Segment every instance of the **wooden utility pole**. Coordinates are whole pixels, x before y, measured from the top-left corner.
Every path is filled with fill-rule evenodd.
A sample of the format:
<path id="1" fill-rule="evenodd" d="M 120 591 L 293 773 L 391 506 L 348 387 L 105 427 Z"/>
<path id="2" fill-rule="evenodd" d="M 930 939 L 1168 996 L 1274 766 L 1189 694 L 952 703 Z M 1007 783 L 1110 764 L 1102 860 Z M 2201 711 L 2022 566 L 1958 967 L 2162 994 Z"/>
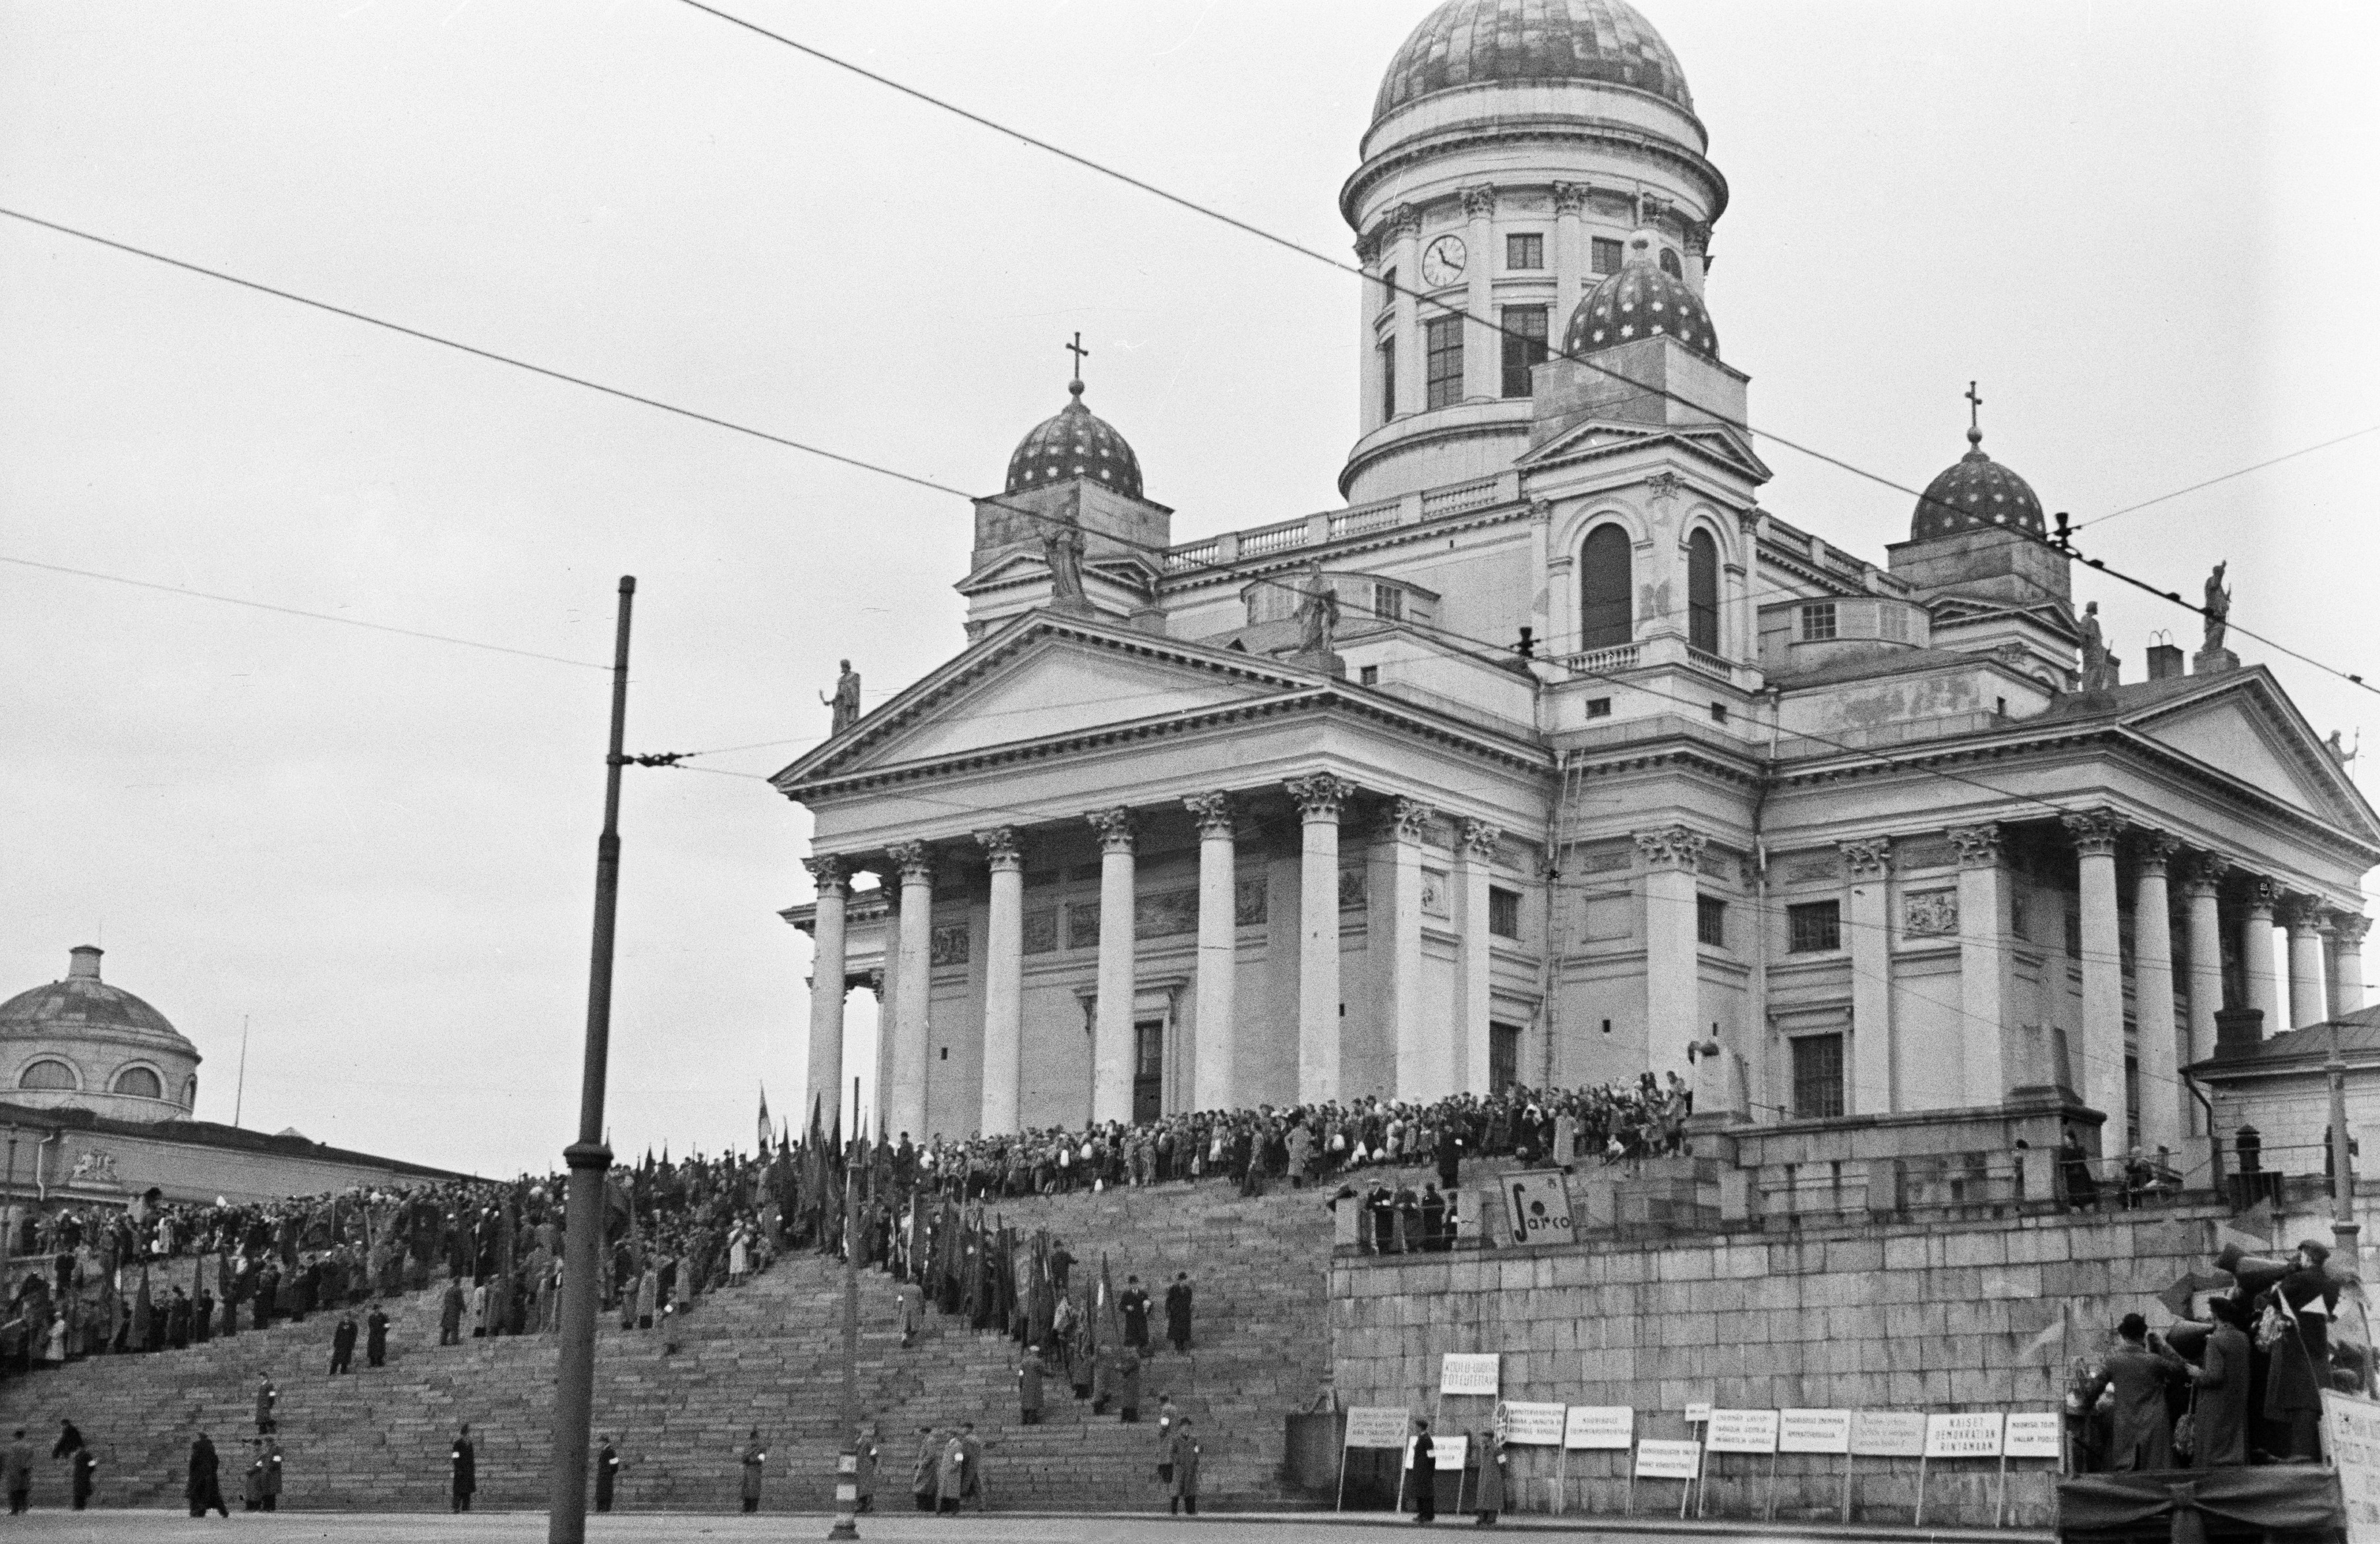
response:
<path id="1" fill-rule="evenodd" d="M 858 1220 L 856 1161 L 846 1163 L 844 1229 L 844 1270 L 841 1410 L 843 1442 L 838 1452 L 835 1519 L 826 1538 L 836 1540 L 856 1539 L 858 1445 L 856 1373 L 858 1333 Z M 856 1107 L 860 1081 L 854 1079 Z"/>

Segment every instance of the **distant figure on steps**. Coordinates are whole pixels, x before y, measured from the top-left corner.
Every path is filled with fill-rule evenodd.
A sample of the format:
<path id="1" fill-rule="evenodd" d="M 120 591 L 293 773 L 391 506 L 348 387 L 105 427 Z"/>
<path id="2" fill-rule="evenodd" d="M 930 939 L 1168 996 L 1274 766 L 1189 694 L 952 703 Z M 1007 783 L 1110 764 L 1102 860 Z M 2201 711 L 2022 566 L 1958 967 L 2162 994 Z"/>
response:
<path id="1" fill-rule="evenodd" d="M 1178 1273 L 1175 1283 L 1168 1288 L 1165 1299 L 1168 1339 L 1176 1354 L 1187 1354 L 1192 1342 L 1193 1290 L 1186 1271 Z"/>
<path id="2" fill-rule="evenodd" d="M 210 1508 L 227 1518 L 229 1513 L 221 1491 L 219 1457 L 207 1433 L 200 1432 L 193 1441 L 188 1458 L 186 1492 L 191 1518 L 202 1517 Z"/>
<path id="3" fill-rule="evenodd" d="M 739 1453 L 741 1471 L 739 1495 L 742 1512 L 748 1514 L 758 1512 L 761 1498 L 767 1453 L 756 1428 L 750 1430 L 747 1441 Z"/>
<path id="4" fill-rule="evenodd" d="M 470 1511 L 472 1497 L 476 1489 L 476 1452 L 468 1423 L 462 1423 L 450 1452 L 451 1476 L 450 1510 L 455 1514 Z"/>
<path id="5" fill-rule="evenodd" d="M 255 1414 L 256 1427 L 260 1435 L 271 1433 L 276 1429 L 277 1390 L 268 1374 L 260 1374 L 255 1398 Z"/>
<path id="6" fill-rule="evenodd" d="M 622 1463 L 612 1438 L 607 1434 L 601 1438 L 595 1464 L 595 1510 L 600 1514 L 610 1513 L 615 1498 L 616 1477 Z"/>
<path id="7" fill-rule="evenodd" d="M 351 1313 L 343 1313 L 334 1333 L 330 1370 L 332 1375 L 352 1374 L 352 1362 L 358 1333 L 358 1328 Z"/>
<path id="8" fill-rule="evenodd" d="M 440 1329 L 440 1345 L 458 1345 L 465 1306 L 464 1296 L 459 1279 L 451 1277 L 441 1300 Z"/>
<path id="9" fill-rule="evenodd" d="M 276 1512 L 283 1487 L 284 1454 L 276 1437 L 269 1436 L 261 1440 L 261 1477 L 262 1511 Z"/>
<path id="10" fill-rule="evenodd" d="M 1167 1447 L 1170 1485 L 1169 1511 L 1196 1515 L 1201 1450 L 1191 1418 L 1184 1416 L 1178 1421 Z"/>
<path id="11" fill-rule="evenodd" d="M 366 1318 L 367 1367 L 377 1368 L 385 1366 L 389 1319 L 378 1306 L 374 1306 Z"/>
<path id="12" fill-rule="evenodd" d="M 1039 1346 L 1029 1346 L 1017 1374 L 1020 1424 L 1028 1426 L 1040 1425 L 1043 1407 L 1043 1383 L 1046 1368 L 1040 1358 Z"/>
<path id="13" fill-rule="evenodd" d="M 252 1513 L 263 1510 L 264 1499 L 264 1465 L 263 1439 L 258 1438 L 251 1441 L 251 1459 L 243 1476 L 243 1492 L 244 1511 Z"/>

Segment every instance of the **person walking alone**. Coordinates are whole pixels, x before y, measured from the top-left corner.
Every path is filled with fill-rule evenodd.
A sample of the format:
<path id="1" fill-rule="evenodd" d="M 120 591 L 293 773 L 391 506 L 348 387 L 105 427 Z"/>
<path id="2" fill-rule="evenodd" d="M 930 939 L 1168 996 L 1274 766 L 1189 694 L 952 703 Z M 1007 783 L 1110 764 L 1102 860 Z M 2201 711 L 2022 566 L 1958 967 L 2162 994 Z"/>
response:
<path id="1" fill-rule="evenodd" d="M 462 1423 L 450 1452 L 451 1479 L 450 1510 L 455 1513 L 469 1512 L 476 1487 L 476 1452 L 468 1423 Z"/>
<path id="2" fill-rule="evenodd" d="M 760 1502 L 767 1453 L 757 1429 L 751 1429 L 747 1443 L 739 1454 L 741 1473 L 739 1495 L 743 1513 L 757 1513 Z"/>
<path id="3" fill-rule="evenodd" d="M 219 1456 L 208 1434 L 200 1431 L 192 1443 L 188 1462 L 186 1494 L 191 1518 L 200 1518 L 211 1509 L 225 1517 L 229 1514 L 221 1491 Z"/>
<path id="4" fill-rule="evenodd" d="M 595 1511 L 601 1514 L 612 1512 L 615 1497 L 616 1477 L 622 1462 L 611 1437 L 607 1434 L 601 1438 L 595 1464 Z"/>
<path id="5" fill-rule="evenodd" d="M 1040 1424 L 1043 1407 L 1043 1382 L 1046 1372 L 1038 1345 L 1028 1348 L 1017 1374 L 1020 1425 L 1032 1426 Z"/>
<path id="6" fill-rule="evenodd" d="M 1176 1281 L 1167 1290 L 1164 1302 L 1169 1342 L 1176 1355 L 1188 1354 L 1192 1341 L 1193 1289 L 1185 1270 L 1177 1274 Z"/>
<path id="7" fill-rule="evenodd" d="M 439 1344 L 443 1346 L 458 1344 L 465 1303 L 459 1278 L 451 1278 L 441 1298 Z"/>

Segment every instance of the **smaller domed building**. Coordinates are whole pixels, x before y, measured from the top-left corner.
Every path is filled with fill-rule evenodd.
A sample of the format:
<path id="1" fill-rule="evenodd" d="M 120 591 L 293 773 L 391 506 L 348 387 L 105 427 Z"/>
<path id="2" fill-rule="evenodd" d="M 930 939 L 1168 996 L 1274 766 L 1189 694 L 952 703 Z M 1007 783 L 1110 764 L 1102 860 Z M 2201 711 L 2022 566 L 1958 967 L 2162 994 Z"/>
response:
<path id="1" fill-rule="evenodd" d="M 148 1195 L 168 1202 L 258 1201 L 363 1185 L 408 1185 L 456 1177 L 444 1171 L 329 1147 L 292 1133 L 269 1135 L 197 1119 L 199 1050 L 164 1015 L 138 995 L 102 979 L 100 947 L 82 944 L 70 950 L 67 975 L 0 1002 L 0 1122 L 13 1128 L 20 1150 L 11 1199 L 17 1206 L 123 1205 Z"/>

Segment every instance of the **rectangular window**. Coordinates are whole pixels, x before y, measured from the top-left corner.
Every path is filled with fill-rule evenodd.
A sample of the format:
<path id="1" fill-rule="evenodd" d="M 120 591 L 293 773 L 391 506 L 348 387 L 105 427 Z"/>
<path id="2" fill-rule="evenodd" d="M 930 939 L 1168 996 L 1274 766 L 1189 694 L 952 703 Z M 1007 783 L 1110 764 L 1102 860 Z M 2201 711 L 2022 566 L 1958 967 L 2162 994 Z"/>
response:
<path id="1" fill-rule="evenodd" d="M 1377 686 L 1379 676 L 1379 667 L 1376 665 L 1365 665 L 1360 667 L 1359 684 L 1363 686 Z"/>
<path id="2" fill-rule="evenodd" d="M 2070 959 L 2080 960 L 2082 956 L 2082 926 L 2078 913 L 2068 911 L 2064 917 L 2064 945 L 2066 956 Z"/>
<path id="3" fill-rule="evenodd" d="M 1380 274 L 1380 293 L 1378 298 L 1381 308 L 1385 309 L 1394 304 L 1399 273 L 1395 268 L 1387 268 Z"/>
<path id="4" fill-rule="evenodd" d="M 1506 267 L 1508 271 L 1536 271 L 1544 268 L 1544 236 L 1536 233 L 1512 233 L 1507 235 L 1507 251 Z"/>
<path id="5" fill-rule="evenodd" d="M 1803 641 L 1831 640 L 1837 638 L 1837 611 L 1834 602 L 1804 604 L 1801 609 L 1801 637 Z"/>
<path id="6" fill-rule="evenodd" d="M 1462 318 L 1450 317 L 1433 320 L 1427 323 L 1426 408 L 1434 410 L 1460 401 L 1463 393 L 1463 347 Z"/>
<path id="7" fill-rule="evenodd" d="M 1373 612 L 1376 616 L 1384 620 L 1401 620 L 1404 614 L 1404 592 L 1401 590 L 1386 584 L 1376 584 L 1373 588 Z"/>
<path id="8" fill-rule="evenodd" d="M 1844 1072 L 1843 1038 L 1840 1033 L 1798 1037 L 1791 1039 L 1794 1119 L 1822 1119 L 1840 1117 L 1844 1112 Z"/>
<path id="9" fill-rule="evenodd" d="M 1518 1081 L 1519 1049 L 1522 1030 L 1518 1025 L 1490 1021 L 1490 1091 L 1500 1093 Z"/>
<path id="10" fill-rule="evenodd" d="M 1393 419 L 1397 412 L 1397 351 L 1395 340 L 1391 338 L 1379 345 L 1381 368 L 1382 394 L 1380 415 L 1384 422 Z"/>
<path id="11" fill-rule="evenodd" d="M 1697 941 L 1699 944 L 1716 948 L 1725 948 L 1725 922 L 1726 904 L 1722 899 L 1698 894 L 1696 901 L 1696 918 Z"/>
<path id="12" fill-rule="evenodd" d="M 1791 953 L 1827 952 L 1840 949 L 1840 902 L 1830 900 L 1790 906 L 1787 909 L 1789 930 L 1788 949 Z"/>
<path id="13" fill-rule="evenodd" d="M 1531 370 L 1547 359 L 1548 310 L 1544 306 L 1514 306 L 1502 309 L 1501 365 L 1501 395 L 1507 398 L 1526 397 L 1532 395 Z"/>
<path id="14" fill-rule="evenodd" d="M 1623 249 L 1621 241 L 1613 238 L 1595 237 L 1591 241 L 1591 269 L 1593 274 L 1599 275 L 1615 274 L 1622 267 Z"/>
<path id="15" fill-rule="evenodd" d="M 1495 936 L 1517 940 L 1520 932 L 1520 894 L 1516 892 L 1492 886 L 1489 891 L 1488 931 Z"/>
<path id="16" fill-rule="evenodd" d="M 1585 706 L 1585 716 L 1591 719 L 1610 717 L 1612 710 L 1612 699 L 1607 697 L 1587 699 Z"/>
<path id="17" fill-rule="evenodd" d="M 1722 723 L 1727 723 L 1729 719 L 1729 711 L 1726 705 L 1715 702 L 1710 705 L 1710 716 L 1713 722 Z"/>

